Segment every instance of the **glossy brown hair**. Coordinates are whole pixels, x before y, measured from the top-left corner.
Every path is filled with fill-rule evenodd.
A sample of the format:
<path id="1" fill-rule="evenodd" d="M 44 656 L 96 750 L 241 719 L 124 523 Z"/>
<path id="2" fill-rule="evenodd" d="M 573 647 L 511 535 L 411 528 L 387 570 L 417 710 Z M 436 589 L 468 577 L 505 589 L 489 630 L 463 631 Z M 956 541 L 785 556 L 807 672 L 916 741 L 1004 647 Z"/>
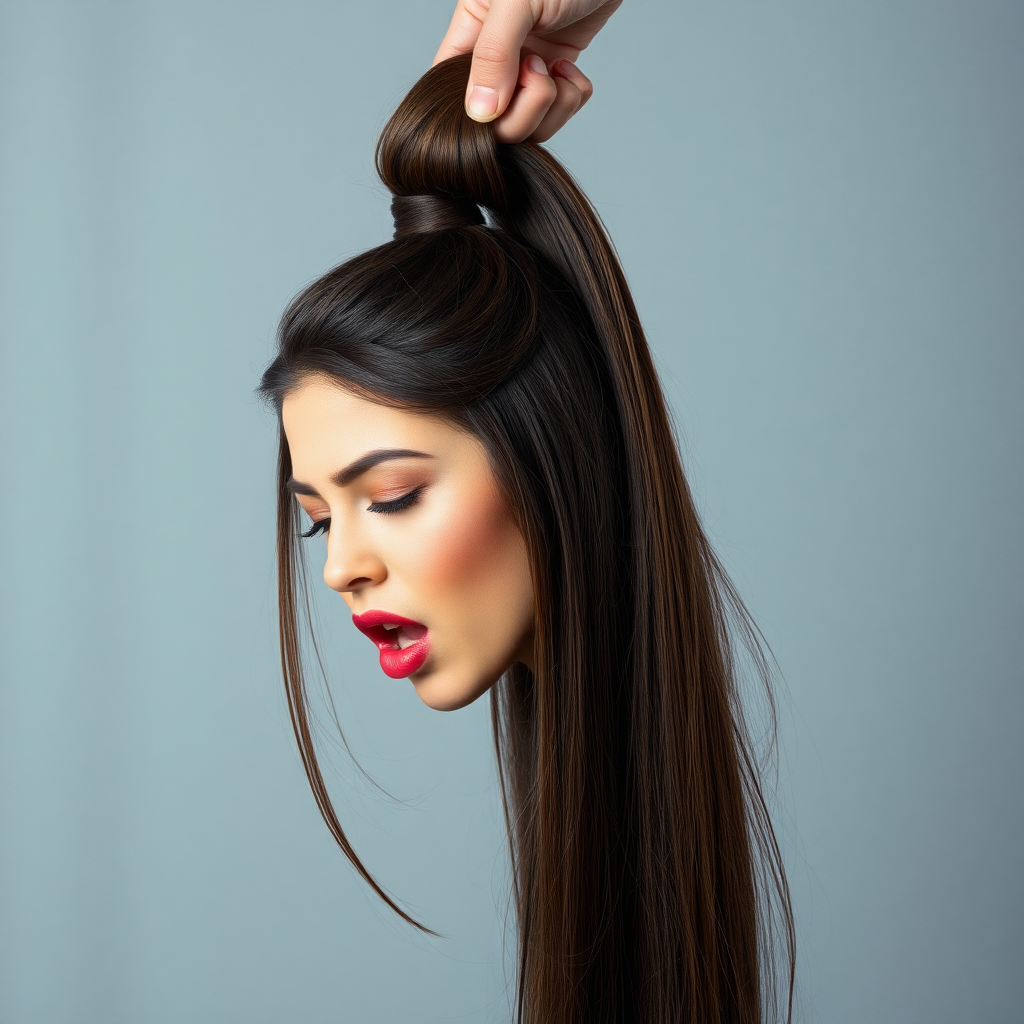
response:
<path id="1" fill-rule="evenodd" d="M 768 678 L 757 634 L 706 537 L 685 481 L 663 395 L 625 277 L 595 211 L 561 164 L 537 144 L 495 145 L 491 130 L 462 112 L 469 58 L 455 58 L 432 69 L 414 86 L 384 129 L 377 150 L 378 173 L 395 198 L 396 238 L 327 272 L 298 296 L 281 319 L 279 354 L 264 375 L 260 390 L 279 410 L 286 393 L 314 375 L 382 403 L 443 414 L 481 440 L 529 550 L 536 602 L 535 669 L 515 663 L 491 691 L 491 711 L 510 847 L 518 934 L 517 1019 L 527 1024 L 751 1024 L 792 1011 L 793 925 L 784 873 L 738 697 L 738 665 L 742 659 Z M 295 736 L 320 811 L 341 848 L 378 895 L 406 920 L 421 927 L 385 893 L 354 852 L 333 809 L 314 751 L 299 639 L 304 580 L 288 447 L 280 435 L 278 557 L 282 665 Z"/>

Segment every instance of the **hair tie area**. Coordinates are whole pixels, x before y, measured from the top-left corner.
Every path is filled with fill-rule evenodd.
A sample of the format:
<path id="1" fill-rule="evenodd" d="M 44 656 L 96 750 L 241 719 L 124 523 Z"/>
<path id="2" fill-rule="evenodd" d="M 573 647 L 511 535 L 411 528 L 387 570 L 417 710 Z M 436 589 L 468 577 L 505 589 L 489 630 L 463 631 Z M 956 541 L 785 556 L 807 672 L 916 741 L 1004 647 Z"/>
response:
<path id="1" fill-rule="evenodd" d="M 395 238 L 417 233 L 433 232 L 484 224 L 485 220 L 478 206 L 471 200 L 439 195 L 415 195 L 411 196 L 395 196 L 390 204 L 395 223 Z"/>

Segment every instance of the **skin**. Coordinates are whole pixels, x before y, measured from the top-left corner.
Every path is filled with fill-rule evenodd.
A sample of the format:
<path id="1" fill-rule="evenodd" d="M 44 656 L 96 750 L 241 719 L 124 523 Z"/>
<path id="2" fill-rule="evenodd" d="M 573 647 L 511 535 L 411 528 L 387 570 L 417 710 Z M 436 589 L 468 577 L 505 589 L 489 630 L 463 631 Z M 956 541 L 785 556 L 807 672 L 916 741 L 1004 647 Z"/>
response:
<path id="1" fill-rule="evenodd" d="M 313 378 L 285 396 L 281 416 L 299 492 L 295 496 L 313 525 L 329 520 L 323 578 L 355 614 L 378 608 L 427 625 L 432 645 L 426 662 L 410 678 L 420 698 L 435 710 L 456 710 L 479 698 L 516 660 L 532 667 L 534 599 L 526 545 L 498 488 L 486 452 L 480 442 L 440 416 L 384 406 L 351 394 L 324 378 Z M 331 477 L 367 454 L 385 449 L 422 453 L 383 461 L 346 483 Z M 375 511 L 371 507 L 400 499 L 419 489 L 415 503 L 399 511 Z"/>
<path id="2" fill-rule="evenodd" d="M 447 32 L 433 63 L 461 54 L 472 53 L 473 57 L 466 97 L 467 114 L 480 122 L 493 122 L 497 142 L 547 141 L 589 100 L 594 87 L 573 63 L 619 6 L 622 0 L 459 0 Z"/>

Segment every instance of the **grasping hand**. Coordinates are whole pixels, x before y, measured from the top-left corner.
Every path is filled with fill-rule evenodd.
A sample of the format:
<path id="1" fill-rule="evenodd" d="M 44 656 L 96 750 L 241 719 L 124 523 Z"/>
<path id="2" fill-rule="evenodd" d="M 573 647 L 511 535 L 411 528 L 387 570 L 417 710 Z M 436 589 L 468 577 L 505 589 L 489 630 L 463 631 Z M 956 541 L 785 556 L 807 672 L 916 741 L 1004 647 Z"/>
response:
<path id="1" fill-rule="evenodd" d="M 434 63 L 459 54 L 474 53 L 465 105 L 469 115 L 480 122 L 494 121 L 494 135 L 498 142 L 545 141 L 567 122 L 589 98 L 594 87 L 573 62 L 620 5 L 623 0 L 460 0 Z"/>

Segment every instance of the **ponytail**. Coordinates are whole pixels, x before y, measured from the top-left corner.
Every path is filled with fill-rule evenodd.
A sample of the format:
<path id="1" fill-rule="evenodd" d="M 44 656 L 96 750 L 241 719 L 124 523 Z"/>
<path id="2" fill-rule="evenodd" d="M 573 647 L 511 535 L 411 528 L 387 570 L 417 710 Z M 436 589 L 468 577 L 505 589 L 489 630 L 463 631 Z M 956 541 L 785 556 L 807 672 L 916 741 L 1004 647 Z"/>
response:
<path id="1" fill-rule="evenodd" d="M 481 439 L 525 538 L 533 573 L 537 614 L 534 671 L 514 664 L 492 690 L 491 704 L 519 930 L 518 1019 L 524 1024 L 755 1024 L 773 1015 L 778 987 L 786 1017 L 792 1001 L 793 929 L 786 882 L 737 695 L 736 648 L 745 644 L 767 677 L 757 633 L 705 536 L 683 474 L 667 409 L 634 303 L 609 239 L 587 198 L 553 156 L 535 144 L 496 146 L 491 129 L 468 118 L 462 108 L 469 56 L 444 61 L 418 81 L 385 127 L 375 153 L 379 175 L 394 197 L 396 239 L 336 267 L 298 297 L 282 319 L 279 354 L 265 375 L 261 392 L 277 404 L 305 374 L 322 373 L 385 402 L 443 412 Z M 299 573 L 282 551 L 294 529 L 282 505 L 279 556 L 285 677 L 302 756 L 325 818 L 346 855 L 396 910 L 348 845 L 322 784 L 306 723 L 293 596 Z M 789 982 L 775 985 L 776 942 L 780 939 Z"/>

